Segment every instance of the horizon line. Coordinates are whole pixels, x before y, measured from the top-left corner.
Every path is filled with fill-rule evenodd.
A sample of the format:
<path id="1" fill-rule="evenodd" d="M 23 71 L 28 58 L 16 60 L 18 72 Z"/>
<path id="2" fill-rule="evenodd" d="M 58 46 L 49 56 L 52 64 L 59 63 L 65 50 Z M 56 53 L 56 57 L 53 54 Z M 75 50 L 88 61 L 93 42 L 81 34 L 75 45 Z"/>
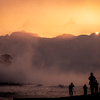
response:
<path id="1" fill-rule="evenodd" d="M 95 33 L 97 32 L 87 33 L 89 34 L 85 33 L 79 35 L 75 35 L 71 33 L 64 33 L 54 36 L 50 37 L 44 36 L 40 36 L 38 33 L 28 32 L 24 30 L 20 30 L 22 31 L 16 31 L 9 33 L 8 33 L 4 35 L 0 35 L 0 37 L 3 36 L 7 36 L 5 35 L 11 36 L 11 34 L 19 32 L 17 33 L 25 33 L 29 34 L 38 35 L 33 37 L 37 37 L 40 38 L 38 37 L 43 38 L 54 38 L 59 37 L 65 35 L 69 35 L 72 36 L 70 35 L 77 37 L 77 36 L 81 36 L 84 35 L 82 36 L 86 35 L 89 36 L 93 34 L 97 35 L 100 35 L 100 32 L 98 32 L 98 34 Z M 63 38 L 64 38 L 64 37 L 63 36 Z"/>

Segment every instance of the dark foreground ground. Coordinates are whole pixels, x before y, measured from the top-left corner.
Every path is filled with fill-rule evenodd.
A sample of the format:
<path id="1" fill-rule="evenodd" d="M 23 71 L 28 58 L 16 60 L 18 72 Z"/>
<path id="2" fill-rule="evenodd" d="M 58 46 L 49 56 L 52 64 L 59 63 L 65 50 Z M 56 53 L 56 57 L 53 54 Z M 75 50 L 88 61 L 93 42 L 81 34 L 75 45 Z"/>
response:
<path id="1" fill-rule="evenodd" d="M 63 100 L 61 99 L 68 100 L 100 100 L 100 93 L 98 93 L 96 94 L 84 96 L 82 95 L 78 96 L 66 97 L 55 98 L 54 99 L 58 99 Z M 8 93 L 0 93 L 0 97 L 8 98 L 12 96 L 12 98 L 13 99 L 3 99 L 6 100 L 28 100 L 41 99 L 39 100 L 44 99 L 53 99 L 53 98 L 28 98 L 30 97 L 26 98 L 13 98 L 13 95 L 14 97 L 15 93 L 10 93 L 6 92 Z"/>
<path id="2" fill-rule="evenodd" d="M 98 93 L 96 94 L 84 96 L 83 95 L 79 96 L 66 97 L 56 98 L 55 99 L 58 99 L 63 100 L 61 99 L 70 100 L 100 100 L 100 93 Z M 54 98 L 13 98 L 13 100 L 28 100 L 41 99 L 52 99 Z"/>
<path id="3" fill-rule="evenodd" d="M 100 100 L 100 93 L 98 93 L 96 94 L 84 96 L 83 95 L 79 96 L 66 97 L 61 97 L 60 99 L 73 100 Z"/>

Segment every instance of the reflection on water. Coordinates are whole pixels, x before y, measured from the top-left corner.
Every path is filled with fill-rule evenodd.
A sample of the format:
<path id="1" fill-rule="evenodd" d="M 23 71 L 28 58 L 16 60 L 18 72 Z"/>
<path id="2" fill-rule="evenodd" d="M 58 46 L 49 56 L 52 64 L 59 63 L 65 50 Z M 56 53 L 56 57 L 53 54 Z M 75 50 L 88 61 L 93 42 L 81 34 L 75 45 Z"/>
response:
<path id="1" fill-rule="evenodd" d="M 29 98 L 56 98 L 69 96 L 68 87 L 66 86 L 62 87 L 56 86 L 43 86 L 39 87 L 32 85 L 24 85 L 22 86 L 0 86 L 0 97 L 4 97 L 2 98 L 0 98 L 0 100 L 14 100 L 11 98 L 26 98 L 24 97 Z M 82 86 L 77 86 L 79 87 L 74 87 L 74 95 L 83 95 L 83 90 Z M 90 94 L 89 91 L 89 87 L 88 90 L 88 94 Z"/>

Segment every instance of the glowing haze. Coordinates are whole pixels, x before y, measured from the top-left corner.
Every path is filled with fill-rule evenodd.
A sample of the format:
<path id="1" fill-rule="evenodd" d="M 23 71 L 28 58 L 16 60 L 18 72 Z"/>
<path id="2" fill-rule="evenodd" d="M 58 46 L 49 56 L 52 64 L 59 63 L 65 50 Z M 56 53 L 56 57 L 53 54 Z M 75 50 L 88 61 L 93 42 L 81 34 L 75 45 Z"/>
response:
<path id="1" fill-rule="evenodd" d="M 100 0 L 0 0 L 0 35 L 9 34 L 14 31 L 18 31 L 23 30 L 34 33 L 36 33 L 40 36 L 45 37 L 53 37 L 64 33 L 77 35 L 84 34 L 89 34 L 93 32 L 100 32 L 100 4 Z"/>

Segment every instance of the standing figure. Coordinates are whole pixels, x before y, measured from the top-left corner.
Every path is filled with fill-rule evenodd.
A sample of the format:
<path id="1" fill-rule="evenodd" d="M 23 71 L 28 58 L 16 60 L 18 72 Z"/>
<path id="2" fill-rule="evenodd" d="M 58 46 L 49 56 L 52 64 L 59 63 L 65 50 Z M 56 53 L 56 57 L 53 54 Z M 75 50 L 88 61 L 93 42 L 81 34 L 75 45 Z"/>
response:
<path id="1" fill-rule="evenodd" d="M 98 93 L 98 88 L 99 82 L 98 84 L 96 79 L 95 86 L 95 93 Z"/>
<path id="2" fill-rule="evenodd" d="M 72 82 L 69 86 L 69 95 L 72 96 L 73 96 L 73 90 L 74 84 Z"/>
<path id="3" fill-rule="evenodd" d="M 90 79 L 89 83 L 91 91 L 91 94 L 95 93 L 94 92 L 95 83 L 96 79 L 93 75 L 93 73 L 90 73 L 89 81 Z"/>
<path id="4" fill-rule="evenodd" d="M 84 96 L 87 95 L 87 90 L 88 86 L 87 88 L 86 83 L 83 87 L 84 91 Z"/>

